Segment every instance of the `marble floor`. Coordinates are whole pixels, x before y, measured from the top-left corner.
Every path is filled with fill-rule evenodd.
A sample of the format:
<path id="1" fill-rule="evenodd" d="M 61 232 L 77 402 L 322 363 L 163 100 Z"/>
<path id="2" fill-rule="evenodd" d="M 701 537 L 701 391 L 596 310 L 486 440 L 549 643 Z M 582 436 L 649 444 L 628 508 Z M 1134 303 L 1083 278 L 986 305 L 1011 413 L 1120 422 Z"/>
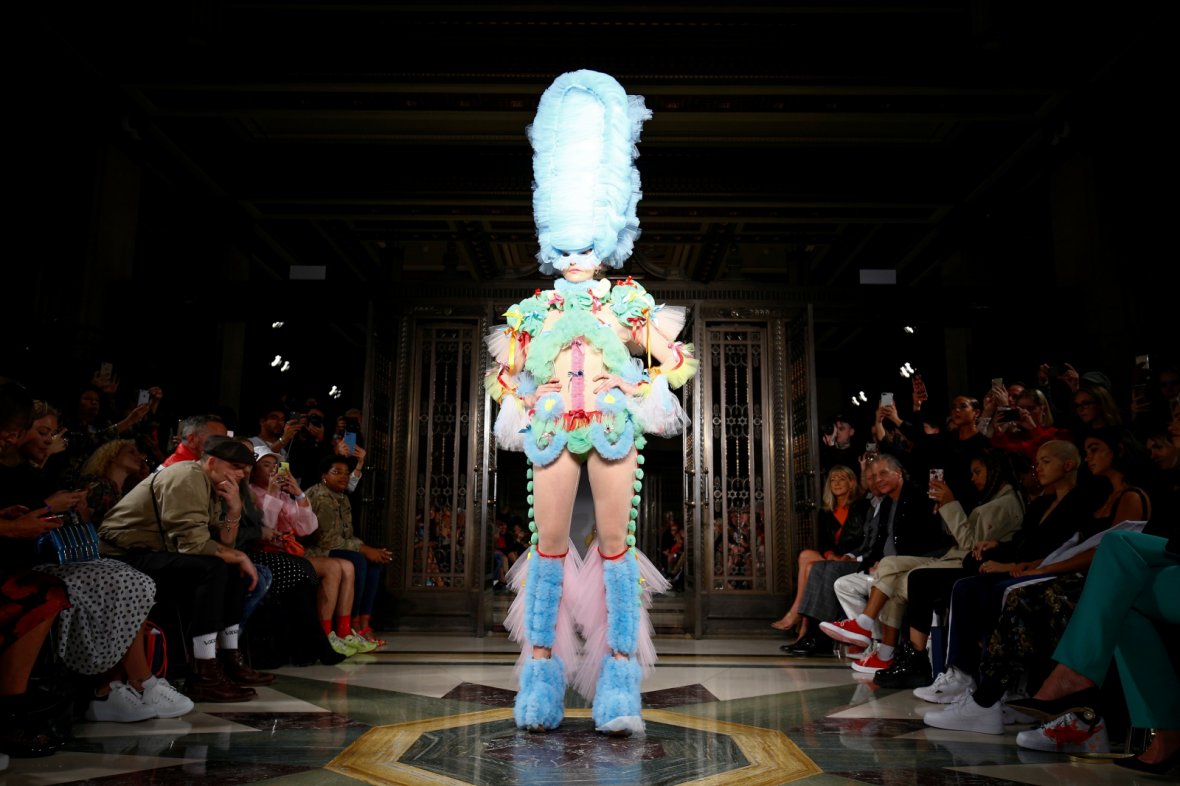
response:
<path id="1" fill-rule="evenodd" d="M 779 653 L 780 638 L 712 639 L 659 638 L 660 663 L 643 686 L 647 733 L 624 740 L 595 735 L 585 703 L 570 693 L 566 721 L 558 732 L 538 736 L 515 730 L 511 718 L 515 646 L 501 635 L 484 638 L 392 634 L 382 651 L 353 657 L 337 667 L 281 668 L 278 680 L 247 705 L 204 704 L 184 718 L 131 724 L 85 723 L 74 726 L 75 738 L 65 750 L 45 759 L 15 760 L 0 776 L 0 786 L 67 784 L 316 784 L 681 784 L 751 786 L 786 783 L 827 784 L 1035 784 L 1046 786 L 1136 783 L 1136 776 L 1109 764 L 1017 749 L 1014 726 L 1001 737 L 927 729 L 920 718 L 931 707 L 904 691 L 881 690 L 836 658 L 791 659 Z"/>

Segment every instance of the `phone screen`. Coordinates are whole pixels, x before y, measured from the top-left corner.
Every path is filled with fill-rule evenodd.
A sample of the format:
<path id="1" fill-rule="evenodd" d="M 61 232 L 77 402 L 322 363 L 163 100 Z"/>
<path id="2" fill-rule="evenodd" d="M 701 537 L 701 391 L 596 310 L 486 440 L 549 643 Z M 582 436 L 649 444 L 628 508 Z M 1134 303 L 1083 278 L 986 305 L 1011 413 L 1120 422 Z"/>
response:
<path id="1" fill-rule="evenodd" d="M 150 400 L 150 395 L 148 390 L 144 389 L 140 389 L 138 394 L 137 405 L 141 405 L 148 404 Z"/>
<path id="2" fill-rule="evenodd" d="M 349 449 L 349 455 L 353 455 L 355 452 L 357 444 L 357 436 L 355 432 L 346 431 L 343 436 L 343 440 Z"/>
<path id="3" fill-rule="evenodd" d="M 880 406 L 891 406 L 894 402 L 894 394 L 891 392 L 882 392 L 880 400 Z"/>

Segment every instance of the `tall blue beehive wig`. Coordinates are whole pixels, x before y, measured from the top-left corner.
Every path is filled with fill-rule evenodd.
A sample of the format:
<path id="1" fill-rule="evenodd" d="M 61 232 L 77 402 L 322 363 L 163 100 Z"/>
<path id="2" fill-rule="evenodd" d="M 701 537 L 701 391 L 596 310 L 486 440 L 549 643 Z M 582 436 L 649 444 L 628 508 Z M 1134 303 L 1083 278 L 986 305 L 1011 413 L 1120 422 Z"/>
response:
<path id="1" fill-rule="evenodd" d="M 534 151 L 533 207 L 540 248 L 537 256 L 542 274 L 550 274 L 564 269 L 568 260 L 561 252 L 578 252 L 593 248 L 599 260 L 608 267 L 619 268 L 631 254 L 640 229 L 636 211 L 641 194 L 639 173 L 633 162 L 638 155 L 636 144 L 644 121 L 652 117 L 641 96 L 629 96 L 612 76 L 589 70 L 582 70 L 561 74 L 541 97 L 536 117 L 527 132 Z"/>

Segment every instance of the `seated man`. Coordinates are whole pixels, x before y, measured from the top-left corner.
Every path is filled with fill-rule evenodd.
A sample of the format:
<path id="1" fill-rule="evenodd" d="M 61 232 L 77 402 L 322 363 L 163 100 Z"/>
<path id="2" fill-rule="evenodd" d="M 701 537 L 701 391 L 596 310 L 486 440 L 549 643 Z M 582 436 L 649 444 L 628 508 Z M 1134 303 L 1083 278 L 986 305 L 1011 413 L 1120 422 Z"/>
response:
<path id="1" fill-rule="evenodd" d="M 102 553 L 130 564 L 156 581 L 158 598 L 187 606 L 191 600 L 194 660 L 185 693 L 194 701 L 233 702 L 250 700 L 256 693 L 249 685 L 269 684 L 275 677 L 255 671 L 244 662 L 238 648 L 238 633 L 247 591 L 256 585 L 259 576 L 247 555 L 212 538 L 212 528 L 234 532 L 240 524 L 242 505 L 238 490 L 240 482 L 254 461 L 254 454 L 240 442 L 222 435 L 207 438 L 200 461 L 181 461 L 140 482 L 107 513 L 99 528 Z"/>
<path id="2" fill-rule="evenodd" d="M 876 483 L 878 493 L 883 495 L 876 543 L 870 557 L 879 561 L 864 563 L 872 566 L 869 573 L 855 573 L 841 577 L 834 583 L 837 596 L 845 609 L 857 609 L 867 596 L 870 604 L 859 614 L 841 622 L 821 622 L 820 629 L 830 637 L 852 645 L 867 647 L 871 644 L 875 612 L 872 605 L 874 600 L 887 599 L 891 593 L 881 593 L 877 588 L 877 570 L 892 557 L 924 555 L 945 552 L 947 542 L 938 519 L 933 512 L 931 499 L 920 489 L 913 488 L 907 481 L 900 463 L 893 455 L 883 454 L 874 464 L 877 468 Z M 891 665 L 898 629 L 886 627 L 894 620 L 882 618 L 882 643 L 877 652 L 870 652 L 851 665 L 858 672 L 873 674 Z M 880 597 L 874 598 L 870 593 L 870 589 Z"/>
<path id="3" fill-rule="evenodd" d="M 164 460 L 161 467 L 168 467 L 178 462 L 199 460 L 202 456 L 207 439 L 212 436 L 224 436 L 228 433 L 224 422 L 216 416 L 210 415 L 195 415 L 181 421 L 179 434 L 180 444 L 176 447 L 175 451 Z"/>

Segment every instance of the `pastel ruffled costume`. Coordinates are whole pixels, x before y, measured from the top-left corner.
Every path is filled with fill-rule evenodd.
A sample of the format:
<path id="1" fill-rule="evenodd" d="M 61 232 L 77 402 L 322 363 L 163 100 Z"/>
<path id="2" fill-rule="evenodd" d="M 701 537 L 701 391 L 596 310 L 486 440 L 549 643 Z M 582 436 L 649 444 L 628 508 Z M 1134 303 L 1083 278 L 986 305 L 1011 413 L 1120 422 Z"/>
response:
<path id="1" fill-rule="evenodd" d="M 534 206 L 541 273 L 562 273 L 552 290 L 539 290 L 504 313 L 508 323 L 494 328 L 485 341 L 496 364 L 485 377 L 485 388 L 500 406 L 494 429 L 500 448 L 524 451 L 528 459 L 529 514 L 532 545 L 507 574 L 508 584 L 517 594 L 504 623 L 512 638 L 523 646 L 516 671 L 520 684 L 514 710 L 517 726 L 539 732 L 560 725 L 567 683 L 593 702 L 594 725 L 604 733 L 627 734 L 643 730 L 639 684 L 656 659 L 648 610 L 653 593 L 667 590 L 668 582 L 634 546 L 643 473 L 645 434 L 676 435 L 687 419 L 673 391 L 697 371 L 691 347 L 675 341 L 686 319 L 683 309 L 659 307 L 638 282 L 587 279 L 595 265 L 618 269 L 630 255 L 639 231 L 636 207 L 641 195 L 635 145 L 643 122 L 651 116 L 640 96 L 628 96 L 612 77 L 589 70 L 562 74 L 545 92 L 528 135 L 534 151 Z M 591 463 L 592 472 L 629 459 L 635 456 L 624 551 L 604 556 L 594 543 L 582 563 L 571 543 L 562 554 L 542 554 L 534 512 L 534 469 L 549 467 L 566 452 L 582 461 L 596 453 L 605 464 Z M 596 376 L 615 375 L 632 395 L 617 386 L 593 393 Z M 548 543 L 562 536 L 560 515 L 547 514 Z M 610 539 L 623 535 L 624 521 L 596 522 Z M 608 487 L 626 493 L 625 477 L 610 469 Z M 557 380 L 562 391 L 536 395 L 539 385 Z M 556 497 L 575 490 L 549 485 L 543 487 Z"/>

